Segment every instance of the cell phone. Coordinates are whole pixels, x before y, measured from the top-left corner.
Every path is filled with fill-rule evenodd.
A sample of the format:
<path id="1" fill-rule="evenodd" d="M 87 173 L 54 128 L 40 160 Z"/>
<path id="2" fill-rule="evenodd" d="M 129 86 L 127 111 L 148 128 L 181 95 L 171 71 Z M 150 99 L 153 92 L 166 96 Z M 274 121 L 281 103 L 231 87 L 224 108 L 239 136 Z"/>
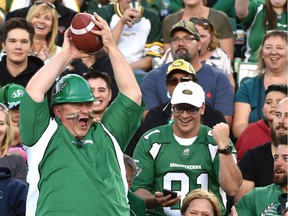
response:
<path id="1" fill-rule="evenodd" d="M 171 199 L 172 199 L 176 198 L 178 194 L 175 192 L 167 189 L 163 189 L 163 196 L 167 196 L 167 195 L 171 194 L 170 200 Z"/>

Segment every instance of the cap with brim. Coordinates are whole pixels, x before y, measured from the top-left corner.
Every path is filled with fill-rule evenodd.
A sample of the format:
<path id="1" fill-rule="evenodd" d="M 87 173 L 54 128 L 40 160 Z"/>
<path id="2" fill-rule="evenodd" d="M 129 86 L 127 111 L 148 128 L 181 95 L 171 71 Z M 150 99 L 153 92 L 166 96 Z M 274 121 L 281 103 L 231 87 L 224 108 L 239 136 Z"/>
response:
<path id="1" fill-rule="evenodd" d="M 22 86 L 17 84 L 11 83 L 13 84 L 8 84 L 2 87 L 0 91 L 0 102 L 4 104 L 9 108 L 7 109 L 15 109 L 19 108 L 20 103 L 22 98 L 25 91 L 25 88 Z"/>
<path id="2" fill-rule="evenodd" d="M 187 31 L 188 32 L 194 36 L 197 41 L 200 41 L 200 36 L 198 31 L 195 26 L 192 22 L 188 21 L 187 21 L 182 20 L 177 23 L 173 25 L 170 31 L 170 36 L 172 37 L 176 31 L 183 30 Z"/>
<path id="3" fill-rule="evenodd" d="M 201 86 L 196 83 L 192 81 L 188 81 L 190 82 L 182 82 L 177 85 L 174 91 L 172 96 L 171 103 L 172 105 L 181 104 L 189 104 L 199 108 L 199 106 L 200 108 L 204 102 L 205 104 L 205 93 Z"/>
<path id="4" fill-rule="evenodd" d="M 186 73 L 190 75 L 190 74 L 193 75 L 193 74 L 196 75 L 196 74 L 192 65 L 188 62 L 183 59 L 178 59 L 173 62 L 172 63 L 168 68 L 166 75 L 168 77 L 172 75 L 174 71 L 175 72 L 176 72 L 180 71 Z"/>

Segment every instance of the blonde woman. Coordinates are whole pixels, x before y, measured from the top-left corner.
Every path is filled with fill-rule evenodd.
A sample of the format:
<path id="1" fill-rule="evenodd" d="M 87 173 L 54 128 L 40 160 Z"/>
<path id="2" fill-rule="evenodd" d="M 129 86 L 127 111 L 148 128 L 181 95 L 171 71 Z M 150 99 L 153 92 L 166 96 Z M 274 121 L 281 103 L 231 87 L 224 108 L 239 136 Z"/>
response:
<path id="1" fill-rule="evenodd" d="M 19 179 L 25 182 L 26 182 L 27 168 L 25 160 L 20 155 L 12 154 L 8 154 L 8 151 L 12 144 L 14 136 L 13 134 L 13 130 L 12 121 L 9 114 L 7 107 L 3 104 L 0 103 L 0 167 L 6 167 L 10 169 L 11 171 L 12 177 Z"/>
<path id="2" fill-rule="evenodd" d="M 221 216 L 220 209 L 220 204 L 218 199 L 213 193 L 206 190 L 200 189 L 196 189 L 188 193 L 188 194 L 183 201 L 183 203 L 181 209 L 181 216 L 196 215 L 219 216 Z"/>
<path id="3" fill-rule="evenodd" d="M 62 49 L 56 45 L 56 39 L 58 32 L 58 21 L 57 12 L 54 5 L 52 3 L 39 1 L 34 3 L 30 8 L 27 15 L 27 20 L 31 22 L 34 27 L 35 33 L 33 40 L 32 53 L 36 56 L 43 60 L 45 63 L 57 53 Z"/>
<path id="4" fill-rule="evenodd" d="M 287 31 L 279 30 L 271 30 L 266 33 L 263 40 L 259 50 L 259 58 L 258 67 L 259 75 L 253 78 L 249 78 L 242 83 L 237 90 L 235 95 L 234 106 L 234 116 L 232 130 L 235 138 L 239 138 L 241 134 L 247 127 L 250 123 L 255 122 L 261 119 L 265 118 L 263 112 L 262 108 L 264 104 L 265 92 L 269 85 L 274 84 L 288 84 L 287 69 L 287 44 L 288 46 L 287 37 Z"/>

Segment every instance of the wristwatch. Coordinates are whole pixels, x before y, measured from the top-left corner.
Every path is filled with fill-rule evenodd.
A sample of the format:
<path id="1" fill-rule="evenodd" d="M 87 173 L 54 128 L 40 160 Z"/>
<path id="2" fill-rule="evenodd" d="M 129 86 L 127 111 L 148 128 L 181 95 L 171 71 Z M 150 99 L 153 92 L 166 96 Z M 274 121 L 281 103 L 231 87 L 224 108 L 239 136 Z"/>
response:
<path id="1" fill-rule="evenodd" d="M 219 149 L 218 147 L 217 152 L 220 154 L 230 155 L 231 154 L 233 149 L 232 146 L 228 145 L 223 149 Z"/>

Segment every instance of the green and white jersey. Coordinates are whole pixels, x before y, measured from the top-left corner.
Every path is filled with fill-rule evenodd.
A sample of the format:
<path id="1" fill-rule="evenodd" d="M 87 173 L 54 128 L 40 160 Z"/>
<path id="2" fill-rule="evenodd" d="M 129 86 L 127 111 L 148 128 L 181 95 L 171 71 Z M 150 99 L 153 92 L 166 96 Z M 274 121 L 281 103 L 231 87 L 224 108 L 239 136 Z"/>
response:
<path id="1" fill-rule="evenodd" d="M 272 216 L 280 216 L 280 215 L 277 210 L 281 204 L 281 203 L 278 197 L 279 197 L 279 195 L 286 193 L 279 187 L 281 186 L 274 184 L 272 184 L 265 187 L 257 187 L 241 198 L 235 205 L 238 216 Z M 287 205 L 287 200 L 282 203 L 282 204 Z"/>
<path id="2" fill-rule="evenodd" d="M 47 100 L 40 103 L 36 103 L 30 98 L 28 94 L 24 94 L 20 110 L 21 114 L 21 133 L 24 145 L 29 146 L 27 150 L 29 170 L 27 178 L 29 185 L 29 190 L 27 200 L 27 204 L 26 215 L 49 216 L 85 215 L 89 216 L 102 215 L 129 215 L 129 208 L 126 197 L 123 179 L 123 174 L 126 181 L 125 171 L 121 173 L 120 166 L 124 167 L 122 150 L 120 148 L 124 149 L 140 123 L 144 108 L 139 106 L 121 93 L 111 105 L 103 116 L 102 121 L 103 125 L 99 123 L 95 123 L 81 141 L 77 140 L 61 123 L 58 119 L 50 119 Z"/>
<path id="3" fill-rule="evenodd" d="M 255 1 L 251 1 L 249 5 L 249 13 L 247 17 L 240 23 L 247 28 L 247 36 L 246 34 L 247 41 L 246 43 L 247 49 L 245 53 L 245 60 L 249 62 L 258 62 L 258 55 L 257 51 L 261 45 L 262 42 L 265 35 L 268 30 L 267 26 L 263 25 L 263 21 L 267 15 L 266 9 L 265 8 L 263 4 L 259 1 L 259 2 Z M 279 17 L 275 12 L 275 17 L 277 24 L 277 29 L 283 30 L 287 30 L 287 13 L 288 12 L 284 11 L 283 12 Z"/>
<path id="4" fill-rule="evenodd" d="M 175 206 L 169 207 L 152 209 L 149 211 L 150 215 L 181 215 L 180 208 L 183 200 L 188 193 L 193 190 L 199 188 L 206 189 L 213 192 L 220 200 L 222 207 L 222 212 L 224 216 L 226 201 L 226 193 L 220 188 L 219 181 L 219 156 L 216 151 L 218 147 L 213 138 L 211 129 L 207 126 L 201 125 L 198 135 L 195 141 L 189 145 L 180 145 L 176 140 L 173 134 L 172 124 L 168 124 L 150 130 L 143 135 L 137 145 L 133 156 L 138 168 L 138 174 L 133 183 L 134 189 L 143 188 L 149 191 L 153 194 L 157 191 L 161 191 L 165 188 L 177 192 L 181 197 L 181 202 Z M 234 146 L 230 140 L 230 145 L 234 147 L 233 152 L 236 153 Z"/>

